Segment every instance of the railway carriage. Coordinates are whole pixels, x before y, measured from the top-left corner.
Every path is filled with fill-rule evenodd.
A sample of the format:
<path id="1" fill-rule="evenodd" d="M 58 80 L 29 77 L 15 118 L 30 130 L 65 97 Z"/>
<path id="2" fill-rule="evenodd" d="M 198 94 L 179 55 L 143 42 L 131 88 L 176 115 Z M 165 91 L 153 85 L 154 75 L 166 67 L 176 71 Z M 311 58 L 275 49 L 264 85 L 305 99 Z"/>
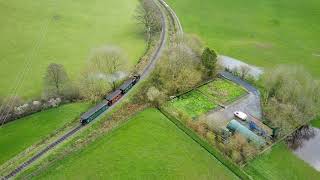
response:
<path id="1" fill-rule="evenodd" d="M 86 124 L 90 122 L 96 118 L 98 116 L 108 109 L 109 107 L 107 103 L 109 103 L 105 100 L 102 101 L 104 102 L 99 103 L 99 104 L 92 108 L 81 116 L 80 121 L 81 124 Z"/>
<path id="2" fill-rule="evenodd" d="M 80 123 L 84 125 L 89 123 L 105 111 L 120 99 L 126 93 L 139 81 L 140 77 L 141 76 L 137 75 L 132 78 L 124 82 L 118 89 L 107 96 L 105 98 L 102 102 L 97 105 L 89 110 L 89 111 L 83 114 L 80 119 Z"/>
<path id="3" fill-rule="evenodd" d="M 126 81 L 119 87 L 119 91 L 120 89 L 123 95 L 124 94 L 126 93 L 139 81 L 140 77 L 141 76 L 134 76 L 133 78 Z"/>
<path id="4" fill-rule="evenodd" d="M 107 100 L 107 104 L 110 106 L 119 100 L 123 95 L 121 90 L 117 90 L 107 96 L 105 99 Z"/>

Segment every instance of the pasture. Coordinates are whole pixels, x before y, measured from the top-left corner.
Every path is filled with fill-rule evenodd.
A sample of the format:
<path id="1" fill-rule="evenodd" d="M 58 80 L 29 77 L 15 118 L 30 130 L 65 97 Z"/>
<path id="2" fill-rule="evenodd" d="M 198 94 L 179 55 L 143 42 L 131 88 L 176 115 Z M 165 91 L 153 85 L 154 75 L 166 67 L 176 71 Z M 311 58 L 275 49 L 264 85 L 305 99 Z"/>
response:
<path id="1" fill-rule="evenodd" d="M 311 121 L 311 124 L 313 127 L 320 128 L 320 118 L 318 119 L 314 119 L 316 120 Z"/>
<path id="2" fill-rule="evenodd" d="M 248 164 L 244 169 L 255 179 L 281 180 L 284 179 L 306 179 L 315 180 L 320 178 L 320 173 L 314 169 L 309 165 L 300 159 L 287 148 L 285 144 L 281 143 L 273 147 L 271 151 L 266 153 L 250 162 Z"/>
<path id="3" fill-rule="evenodd" d="M 11 158 L 23 151 L 30 146 L 40 141 L 56 130 L 62 127 L 66 124 L 76 119 L 75 118 L 80 116 L 82 112 L 88 109 L 89 105 L 85 103 L 75 103 L 61 106 L 57 108 L 54 108 L 25 117 L 17 121 L 11 122 L 0 127 L 0 165 Z"/>
<path id="4" fill-rule="evenodd" d="M 221 54 L 227 55 L 261 67 L 273 67 L 277 64 L 289 64 L 302 65 L 314 75 L 320 78 L 320 48 L 319 44 L 320 28 L 319 20 L 320 16 L 319 8 L 320 4 L 320 0 L 309 0 L 305 1 L 295 0 L 287 1 L 289 0 L 245 0 L 241 1 L 227 0 L 222 1 L 218 0 L 203 0 L 199 1 L 191 0 L 167 0 L 168 4 L 171 5 L 176 12 L 186 32 L 199 34 L 208 46 L 217 50 Z"/>
<path id="5" fill-rule="evenodd" d="M 49 63 L 56 63 L 63 64 L 71 79 L 77 79 L 92 49 L 110 44 L 118 46 L 124 50 L 128 57 L 130 64 L 136 63 L 143 54 L 145 49 L 145 45 L 142 26 L 137 25 L 133 17 L 138 0 L 110 0 L 106 1 L 102 0 L 90 1 L 82 0 L 74 1 L 50 0 L 38 1 L 10 0 L 12 1 L 0 1 L 0 19 L 1 25 L 0 32 L 1 36 L 0 47 L 0 82 L 1 86 L 0 91 L 0 96 L 6 96 L 14 92 L 13 89 L 18 86 L 17 94 L 27 99 L 41 96 L 42 86 L 42 78 Z M 25 72 L 24 76 L 20 76 Z"/>
<path id="6" fill-rule="evenodd" d="M 241 87 L 227 80 L 221 79 L 215 79 L 215 80 L 192 91 L 182 95 L 170 101 L 167 105 L 172 108 L 179 110 L 186 113 L 192 118 L 196 118 L 216 108 L 221 104 L 226 104 L 231 102 L 246 94 L 246 91 Z"/>
<path id="7" fill-rule="evenodd" d="M 236 179 L 237 177 L 220 163 L 204 149 L 195 142 L 179 129 L 157 110 L 153 109 L 148 109 L 139 113 L 133 117 L 126 123 L 119 128 L 107 134 L 84 149 L 76 152 L 67 157 L 56 162 L 47 168 L 41 171 L 35 179 L 102 179 L 197 179 L 210 179 L 214 177 L 217 179 Z"/>

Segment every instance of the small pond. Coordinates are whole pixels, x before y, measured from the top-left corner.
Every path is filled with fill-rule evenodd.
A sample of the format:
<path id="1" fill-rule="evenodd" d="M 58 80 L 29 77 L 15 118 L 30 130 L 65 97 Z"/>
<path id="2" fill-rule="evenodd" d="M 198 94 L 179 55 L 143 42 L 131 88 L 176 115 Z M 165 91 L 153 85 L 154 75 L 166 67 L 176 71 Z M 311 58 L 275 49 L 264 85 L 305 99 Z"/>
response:
<path id="1" fill-rule="evenodd" d="M 301 145 L 294 150 L 293 151 L 297 156 L 303 160 L 308 163 L 312 166 L 317 170 L 320 171 L 320 129 L 314 128 L 312 128 L 313 132 L 314 132 L 312 136 L 310 138 L 304 139 L 302 141 Z"/>

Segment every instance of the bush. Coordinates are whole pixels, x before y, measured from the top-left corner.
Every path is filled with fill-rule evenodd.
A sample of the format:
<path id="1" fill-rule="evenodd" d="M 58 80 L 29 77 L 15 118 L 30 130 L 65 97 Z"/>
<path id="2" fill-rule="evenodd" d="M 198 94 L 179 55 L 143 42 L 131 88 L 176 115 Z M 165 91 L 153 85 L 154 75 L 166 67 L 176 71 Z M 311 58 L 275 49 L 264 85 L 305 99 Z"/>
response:
<path id="1" fill-rule="evenodd" d="M 270 120 L 273 126 L 279 127 L 283 135 L 302 125 L 307 123 L 314 118 L 320 114 L 320 85 L 319 81 L 313 79 L 312 76 L 300 67 L 294 67 L 280 66 L 266 72 L 262 80 L 263 86 L 264 87 L 263 92 L 263 106 L 266 118 Z"/>

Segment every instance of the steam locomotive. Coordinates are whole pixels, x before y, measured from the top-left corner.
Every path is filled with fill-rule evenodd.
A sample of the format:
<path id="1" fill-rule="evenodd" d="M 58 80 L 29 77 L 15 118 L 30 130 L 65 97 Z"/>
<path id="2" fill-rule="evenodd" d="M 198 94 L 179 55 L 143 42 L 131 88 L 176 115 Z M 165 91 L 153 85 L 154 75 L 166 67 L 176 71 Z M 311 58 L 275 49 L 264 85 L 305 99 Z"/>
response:
<path id="1" fill-rule="evenodd" d="M 89 123 L 99 116 L 101 114 L 104 112 L 119 100 L 120 100 L 122 96 L 128 92 L 140 79 L 140 75 L 136 75 L 131 78 L 123 83 L 118 89 L 106 96 L 102 102 L 98 104 L 82 115 L 80 119 L 80 123 L 84 125 Z"/>

